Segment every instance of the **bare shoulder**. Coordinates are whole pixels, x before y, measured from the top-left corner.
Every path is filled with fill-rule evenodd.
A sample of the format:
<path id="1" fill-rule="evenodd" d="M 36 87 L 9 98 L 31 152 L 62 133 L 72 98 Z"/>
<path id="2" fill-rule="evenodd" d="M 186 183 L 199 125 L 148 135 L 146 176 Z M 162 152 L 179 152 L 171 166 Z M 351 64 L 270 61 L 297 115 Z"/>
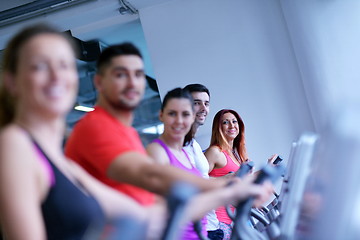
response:
<path id="1" fill-rule="evenodd" d="M 1 130 L 0 135 L 0 152 L 7 155 L 2 155 L 3 157 L 7 159 L 6 157 L 8 154 L 15 155 L 24 155 L 28 154 L 31 149 L 30 144 L 30 140 L 25 131 L 15 125 L 9 125 Z"/>
<path id="2" fill-rule="evenodd" d="M 23 131 L 25 130 L 20 130 L 22 129 L 13 124 L 11 124 L 1 129 L 0 134 L 0 140 L 2 141 L 6 139 L 11 140 L 14 138 L 12 137 L 20 137 L 25 134 L 20 134 L 25 132 Z"/>
<path id="3" fill-rule="evenodd" d="M 207 158 L 209 158 L 216 157 L 216 158 L 222 155 L 222 152 L 220 148 L 216 146 L 212 146 L 208 148 L 205 152 L 206 153 L 204 153 Z"/>
<path id="4" fill-rule="evenodd" d="M 37 159 L 36 153 L 32 144 L 31 140 L 26 132 L 22 129 L 15 125 L 9 125 L 1 130 L 0 135 L 0 166 L 1 178 L 2 180 L 6 179 L 8 181 L 15 181 L 13 185 L 20 186 L 29 188 L 34 186 L 40 183 L 44 183 L 43 180 L 45 175 L 42 168 L 40 167 L 40 163 Z"/>
<path id="5" fill-rule="evenodd" d="M 150 153 L 158 151 L 159 146 L 160 145 L 154 142 L 152 142 L 150 143 L 146 146 L 146 150 L 148 153 L 152 152 Z"/>
<path id="6" fill-rule="evenodd" d="M 224 166 L 226 163 L 226 158 L 224 154 L 222 153 L 221 149 L 217 146 L 211 146 L 205 153 L 205 155 L 207 158 L 209 162 L 209 164 L 214 166 L 214 168 L 218 168 Z"/>
<path id="7" fill-rule="evenodd" d="M 146 148 L 148 154 L 155 163 L 165 164 L 169 164 L 169 161 L 168 156 L 165 150 L 162 146 L 155 142 L 151 142 L 153 143 L 148 144 Z"/>
<path id="8" fill-rule="evenodd" d="M 4 222 L 15 223 L 13 227 L 8 224 L 4 225 L 8 230 L 10 234 L 9 238 L 18 237 L 24 239 L 29 239 L 29 234 L 34 239 L 44 239 L 44 230 L 42 225 L 41 214 L 39 207 L 46 196 L 50 187 L 50 182 L 48 176 L 38 160 L 37 154 L 27 133 L 22 129 L 14 125 L 9 125 L 1 130 L 0 135 L 0 192 L 1 198 L 0 209 Z M 20 230 L 22 230 L 19 235 L 13 233 Z"/>

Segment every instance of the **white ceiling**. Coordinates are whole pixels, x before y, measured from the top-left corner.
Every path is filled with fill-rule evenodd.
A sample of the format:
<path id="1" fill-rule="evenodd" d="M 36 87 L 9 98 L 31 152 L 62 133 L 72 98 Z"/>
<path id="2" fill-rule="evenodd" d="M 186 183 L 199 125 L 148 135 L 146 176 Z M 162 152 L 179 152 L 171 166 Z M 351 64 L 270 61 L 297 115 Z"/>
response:
<path id="1" fill-rule="evenodd" d="M 0 27 L 0 49 L 3 49 L 9 38 L 24 25 L 40 21 L 46 21 L 54 24 L 62 30 L 71 30 L 73 35 L 83 40 L 98 39 L 106 43 L 111 44 L 118 39 L 117 34 L 121 28 L 121 34 L 132 29 L 134 25 L 134 22 L 139 24 L 139 15 L 121 15 L 118 11 L 121 5 L 119 0 L 90 0 L 85 3 L 83 3 L 53 12 L 34 17 L 28 20 L 11 24 L 6 26 Z M 137 9 L 145 8 L 170 1 L 172 0 L 126 0 Z M 28 0 L 21 0 L 3 1 L 0 1 L 0 11 L 31 2 L 33 2 Z"/>

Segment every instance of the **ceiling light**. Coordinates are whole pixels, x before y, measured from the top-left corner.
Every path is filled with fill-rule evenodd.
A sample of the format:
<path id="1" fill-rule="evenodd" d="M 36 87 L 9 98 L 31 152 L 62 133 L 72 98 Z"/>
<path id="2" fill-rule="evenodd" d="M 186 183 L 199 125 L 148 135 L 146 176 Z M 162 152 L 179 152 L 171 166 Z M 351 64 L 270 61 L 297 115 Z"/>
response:
<path id="1" fill-rule="evenodd" d="M 154 126 L 149 127 L 142 129 L 141 133 L 142 131 L 142 133 L 151 134 L 162 134 L 164 130 L 164 126 L 161 122 L 161 124 Z"/>
<path id="2" fill-rule="evenodd" d="M 94 108 L 92 107 L 88 107 L 80 105 L 78 105 L 74 107 L 74 109 L 79 111 L 90 112 L 94 110 Z"/>

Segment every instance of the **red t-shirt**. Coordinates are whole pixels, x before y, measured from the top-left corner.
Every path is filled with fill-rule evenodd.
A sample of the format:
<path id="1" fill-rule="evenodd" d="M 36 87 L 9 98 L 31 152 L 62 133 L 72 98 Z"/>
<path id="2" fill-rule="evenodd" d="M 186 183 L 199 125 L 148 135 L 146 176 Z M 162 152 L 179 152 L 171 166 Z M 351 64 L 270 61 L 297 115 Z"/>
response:
<path id="1" fill-rule="evenodd" d="M 101 107 L 97 106 L 95 110 L 85 115 L 75 126 L 66 144 L 65 153 L 69 158 L 75 161 L 79 164 L 91 174 L 99 180 L 111 187 L 128 195 L 136 200 L 143 205 L 150 205 L 154 203 L 154 194 L 132 185 L 115 181 L 108 178 L 106 173 L 109 166 L 116 157 L 127 152 L 136 152 L 147 155 L 139 136 L 136 130 L 132 127 L 125 126 L 119 121 L 113 117 Z"/>

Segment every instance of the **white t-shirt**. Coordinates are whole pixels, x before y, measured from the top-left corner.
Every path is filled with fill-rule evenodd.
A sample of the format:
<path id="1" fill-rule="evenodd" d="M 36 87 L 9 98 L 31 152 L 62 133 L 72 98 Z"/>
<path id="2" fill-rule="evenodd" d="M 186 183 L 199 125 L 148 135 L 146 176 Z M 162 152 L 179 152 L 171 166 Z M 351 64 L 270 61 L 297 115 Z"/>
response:
<path id="1" fill-rule="evenodd" d="M 203 153 L 201 148 L 198 142 L 194 139 L 192 139 L 192 140 L 188 145 L 184 147 L 184 149 L 188 155 L 193 165 L 199 170 L 203 177 L 208 179 L 209 177 L 209 164 L 207 159 Z M 215 211 L 216 210 L 212 210 L 206 215 L 207 219 L 207 223 L 206 228 L 207 231 L 211 231 L 219 229 L 219 222 L 216 216 Z"/>
<path id="2" fill-rule="evenodd" d="M 184 147 L 184 149 L 187 153 L 189 156 L 192 163 L 200 172 L 204 178 L 209 178 L 209 173 L 208 175 L 209 169 L 209 164 L 204 154 L 203 153 L 201 148 L 197 141 L 194 139 L 192 139 L 192 140 L 188 145 Z"/>

